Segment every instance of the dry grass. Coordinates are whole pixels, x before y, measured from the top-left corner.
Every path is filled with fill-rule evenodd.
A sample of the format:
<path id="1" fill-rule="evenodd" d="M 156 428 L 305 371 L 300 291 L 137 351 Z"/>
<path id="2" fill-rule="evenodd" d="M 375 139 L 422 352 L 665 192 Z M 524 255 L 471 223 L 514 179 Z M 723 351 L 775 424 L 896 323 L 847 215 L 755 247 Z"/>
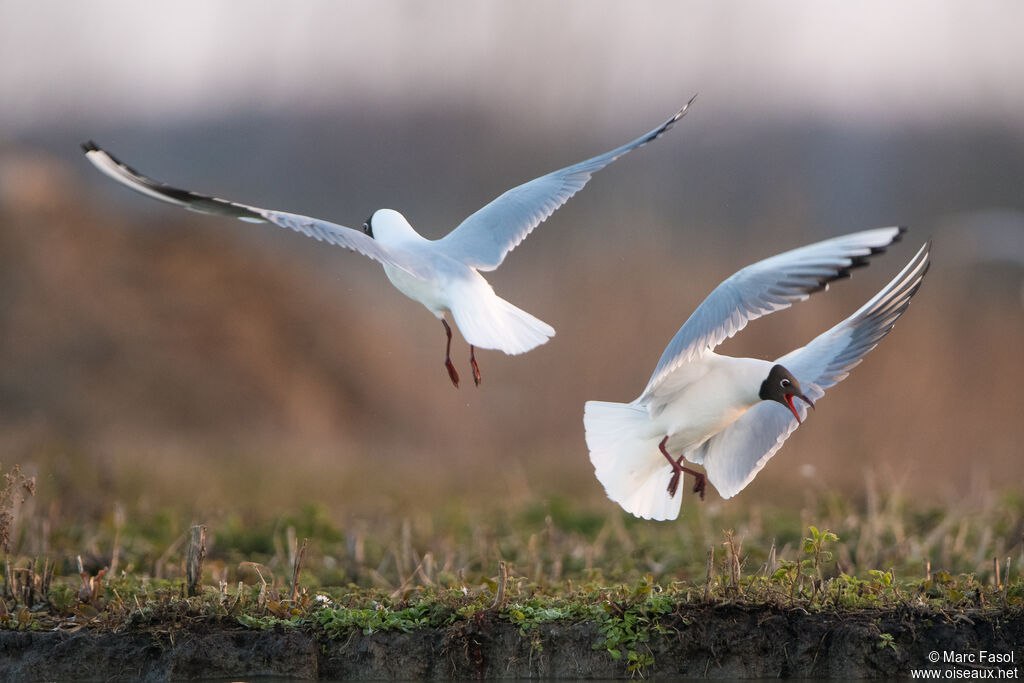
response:
<path id="1" fill-rule="evenodd" d="M 310 539 L 303 566 L 304 586 L 357 586 L 399 593 L 416 586 L 455 587 L 494 580 L 499 563 L 505 562 L 512 577 L 532 585 L 555 586 L 571 581 L 633 582 L 648 575 L 658 582 L 698 582 L 704 578 L 707 549 L 717 547 L 716 564 L 724 575 L 771 573 L 780 563 L 804 558 L 803 539 L 811 525 L 839 534 L 827 573 L 867 577 L 872 570 L 894 571 L 901 580 L 921 580 L 931 572 L 974 575 L 980 582 L 994 581 L 993 561 L 1010 562 L 1001 580 L 1011 582 L 1024 565 L 1024 500 L 1018 492 L 975 489 L 955 504 L 914 501 L 896 486 L 869 478 L 856 495 L 808 494 L 804 502 L 750 503 L 686 500 L 679 521 L 662 524 L 636 520 L 600 498 L 576 499 L 553 492 L 482 498 L 459 497 L 435 491 L 429 496 L 394 497 L 387 508 L 374 504 L 370 495 L 319 504 L 266 506 L 226 505 L 199 515 L 187 506 L 141 499 L 126 504 L 100 505 L 85 515 L 83 507 L 61 508 L 45 488 L 19 508 L 13 529 L 12 564 L 26 567 L 42 556 L 57 560 L 57 576 L 76 576 L 75 558 L 81 556 L 88 574 L 111 568 L 113 576 L 183 580 L 189 527 L 200 522 L 210 529 L 204 580 L 211 586 L 253 579 L 250 563 L 264 567 L 265 577 L 280 590 L 288 588 L 297 543 Z M 724 552 L 723 540 L 736 552 Z"/>

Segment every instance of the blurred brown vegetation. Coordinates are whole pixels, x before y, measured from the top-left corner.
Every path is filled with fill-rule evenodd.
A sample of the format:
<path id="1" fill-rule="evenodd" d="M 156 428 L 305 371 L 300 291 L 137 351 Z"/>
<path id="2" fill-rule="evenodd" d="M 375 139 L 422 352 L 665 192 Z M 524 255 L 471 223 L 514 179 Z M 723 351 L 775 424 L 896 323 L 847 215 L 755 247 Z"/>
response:
<path id="1" fill-rule="evenodd" d="M 273 230 L 192 214 L 139 199 L 130 214 L 86 190 L 78 170 L 43 154 L 7 150 L 0 174 L 0 459 L 39 477 L 38 503 L 57 515 L 104 516 L 116 501 L 143 512 L 174 505 L 198 517 L 227 510 L 259 515 L 315 501 L 338 515 L 374 515 L 430 509 L 452 499 L 489 506 L 518 504 L 536 496 L 561 495 L 610 506 L 592 474 L 583 437 L 582 406 L 587 399 L 630 400 L 640 391 L 668 339 L 714 285 L 749 262 L 839 231 L 794 228 L 803 216 L 799 196 L 783 198 L 796 208 L 763 217 L 759 235 L 727 229 L 702 214 L 672 217 L 616 199 L 623 176 L 599 178 L 516 250 L 491 280 L 499 294 L 557 328 L 552 342 L 522 357 L 480 352 L 483 386 L 452 389 L 442 368 L 443 330 L 427 312 L 392 289 L 378 266 L 350 253 L 321 245 L 315 258 L 288 233 L 248 240 L 247 232 Z M 866 477 L 898 483 L 909 497 L 953 501 L 965 491 L 1017 488 L 1024 477 L 1020 391 L 1024 383 L 1024 312 L 1017 294 L 1019 272 L 953 263 L 957 243 L 938 241 L 927 283 L 890 337 L 821 402 L 817 411 L 740 497 L 723 503 L 712 494 L 707 505 L 736 507 L 771 500 L 803 500 L 833 489 L 860 497 Z M 806 342 L 853 311 L 889 280 L 932 233 L 929 225 L 912 225 L 905 242 L 811 301 L 752 324 L 723 351 L 772 358 Z M 614 209 L 604 216 L 570 207 L 599 199 Z M 468 349 L 460 338 L 452 351 L 460 371 L 468 371 Z M 597 231 L 591 224 L 604 218 L 615 228 Z"/>

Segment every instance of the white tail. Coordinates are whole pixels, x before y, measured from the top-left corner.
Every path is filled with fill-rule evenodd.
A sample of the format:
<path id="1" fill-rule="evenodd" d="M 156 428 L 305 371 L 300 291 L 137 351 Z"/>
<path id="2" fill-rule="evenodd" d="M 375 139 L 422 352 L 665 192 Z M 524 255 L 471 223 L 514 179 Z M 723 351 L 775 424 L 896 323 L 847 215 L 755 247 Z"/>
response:
<path id="1" fill-rule="evenodd" d="M 457 305 L 452 307 L 451 312 L 462 335 L 467 342 L 478 348 L 499 350 L 512 355 L 523 353 L 545 343 L 556 332 L 551 326 L 497 296 L 489 287 L 473 286 L 461 291 Z"/>
<path id="2" fill-rule="evenodd" d="M 645 408 L 630 404 L 596 401 L 588 401 L 585 405 L 584 422 L 586 439 L 595 473 L 610 498 L 632 514 L 645 519 L 666 520 L 678 518 L 684 485 L 681 481 L 675 496 L 670 497 L 667 490 L 673 471 L 659 450 L 660 436 L 648 436 L 650 416 Z"/>

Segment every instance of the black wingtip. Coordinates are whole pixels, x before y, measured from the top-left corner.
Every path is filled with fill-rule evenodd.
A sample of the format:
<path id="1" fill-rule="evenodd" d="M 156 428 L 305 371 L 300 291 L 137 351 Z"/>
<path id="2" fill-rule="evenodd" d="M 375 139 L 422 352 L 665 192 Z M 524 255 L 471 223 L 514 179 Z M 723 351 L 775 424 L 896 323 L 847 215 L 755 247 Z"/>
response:
<path id="1" fill-rule="evenodd" d="M 889 243 L 883 246 L 873 247 L 869 247 L 869 254 L 852 256 L 848 265 L 839 269 L 832 275 L 821 279 L 818 287 L 807 290 L 807 293 L 814 293 L 827 288 L 827 284 L 836 280 L 850 278 L 852 274 L 852 270 L 865 267 L 869 265 L 872 257 L 876 256 L 885 252 L 890 245 L 900 240 L 907 231 L 906 226 L 896 226 L 898 232 Z"/>
<path id="2" fill-rule="evenodd" d="M 693 102 L 695 101 L 699 93 L 695 93 L 687 102 L 676 114 L 673 118 L 672 122 L 678 121 L 680 119 L 685 116 Z"/>
<path id="3" fill-rule="evenodd" d="M 83 152 L 87 153 L 95 151 L 100 151 L 100 149 L 93 140 L 89 140 L 80 144 L 80 146 Z"/>
<path id="4" fill-rule="evenodd" d="M 872 248 L 869 255 L 855 256 L 851 257 L 851 262 L 846 270 L 868 266 L 870 261 L 870 257 L 885 251 L 885 247 L 881 248 Z M 846 276 L 850 276 L 848 272 Z"/>
<path id="5" fill-rule="evenodd" d="M 669 130 L 682 118 L 686 115 L 690 106 L 697 97 L 696 92 L 685 105 L 660 127 L 646 136 L 641 144 L 645 144 L 656 139 Z"/>
<path id="6" fill-rule="evenodd" d="M 888 247 L 897 242 L 900 242 L 908 229 L 906 226 L 896 226 L 897 232 L 888 245 L 870 248 L 870 256 L 874 256 L 886 252 Z"/>

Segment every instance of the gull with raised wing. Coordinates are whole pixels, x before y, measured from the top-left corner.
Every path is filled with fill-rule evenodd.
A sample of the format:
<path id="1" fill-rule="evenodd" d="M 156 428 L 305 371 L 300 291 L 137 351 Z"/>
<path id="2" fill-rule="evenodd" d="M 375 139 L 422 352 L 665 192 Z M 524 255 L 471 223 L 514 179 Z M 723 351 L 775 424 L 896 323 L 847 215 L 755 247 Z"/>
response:
<path id="1" fill-rule="evenodd" d="M 459 376 L 450 358 L 452 332 L 444 315 L 449 312 L 470 347 L 470 361 L 475 385 L 482 380 L 474 348 L 497 349 L 509 354 L 522 354 L 546 342 L 556 331 L 549 325 L 497 296 L 480 271 L 493 271 L 528 234 L 585 185 L 594 173 L 627 153 L 661 136 L 685 114 L 692 100 L 659 127 L 616 149 L 516 186 L 471 215 L 444 237 L 434 241 L 422 237 L 397 210 L 379 209 L 363 224 L 361 231 L 306 216 L 255 207 L 172 187 L 144 176 L 89 141 L 82 146 L 88 160 L 109 177 L 144 195 L 201 213 L 225 215 L 249 222 L 267 222 L 361 253 L 381 263 L 389 280 L 400 292 L 422 304 L 442 322 L 446 335 L 445 367 L 454 386 L 459 386 Z"/>
<path id="2" fill-rule="evenodd" d="M 905 229 L 896 227 L 858 232 L 795 249 L 743 268 L 719 285 L 692 314 L 668 344 L 642 394 L 629 404 L 588 400 L 584 413 L 586 440 L 597 477 L 609 497 L 635 516 L 658 520 L 675 519 L 679 513 L 682 495 L 676 495 L 683 473 L 695 476 L 694 492 L 704 497 L 706 480 L 712 483 L 723 498 L 730 498 L 747 486 L 805 418 L 808 410 L 832 386 L 841 381 L 890 330 L 909 305 L 929 266 L 929 244 L 925 244 L 896 278 L 848 318 L 805 345 L 773 361 L 717 355 L 712 349 L 744 328 L 749 321 L 804 300 L 836 279 L 848 277 L 851 269 L 862 266 L 902 235 Z M 683 460 L 704 466 L 704 474 L 682 465 Z"/>

